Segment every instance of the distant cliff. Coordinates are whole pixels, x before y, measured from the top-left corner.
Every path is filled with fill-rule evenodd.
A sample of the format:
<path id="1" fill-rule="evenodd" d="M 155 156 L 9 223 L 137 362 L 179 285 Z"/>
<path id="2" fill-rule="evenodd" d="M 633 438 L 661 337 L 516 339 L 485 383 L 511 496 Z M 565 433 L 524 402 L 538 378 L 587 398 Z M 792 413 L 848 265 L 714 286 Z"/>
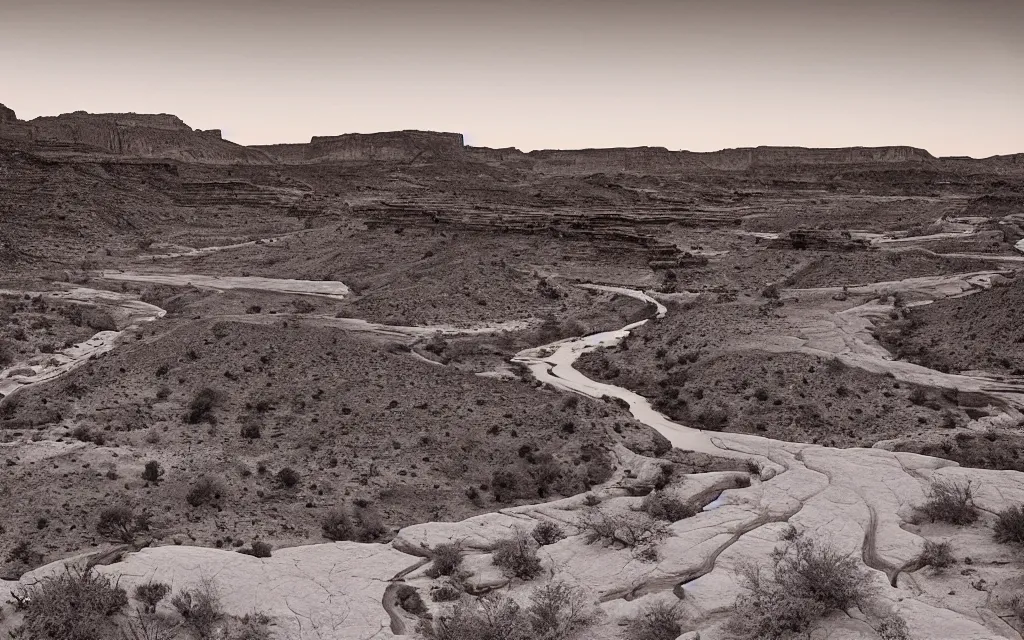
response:
<path id="1" fill-rule="evenodd" d="M 87 154 L 91 152 L 141 158 L 174 159 L 189 162 L 228 164 L 265 164 L 271 162 L 266 153 L 222 140 L 219 130 L 204 131 L 194 130 L 175 116 L 167 114 L 92 114 L 81 112 L 36 118 L 26 122 L 17 119 L 13 111 L 4 107 L 0 111 L 0 137 L 35 143 L 43 153 Z"/>
<path id="2" fill-rule="evenodd" d="M 314 136 L 308 144 L 293 144 L 261 145 L 250 148 L 262 151 L 284 163 L 297 163 L 343 161 L 398 161 L 411 162 L 419 160 L 457 159 L 463 157 L 465 148 L 462 134 L 406 130 L 406 131 L 365 134 L 348 134 L 336 136 Z"/>

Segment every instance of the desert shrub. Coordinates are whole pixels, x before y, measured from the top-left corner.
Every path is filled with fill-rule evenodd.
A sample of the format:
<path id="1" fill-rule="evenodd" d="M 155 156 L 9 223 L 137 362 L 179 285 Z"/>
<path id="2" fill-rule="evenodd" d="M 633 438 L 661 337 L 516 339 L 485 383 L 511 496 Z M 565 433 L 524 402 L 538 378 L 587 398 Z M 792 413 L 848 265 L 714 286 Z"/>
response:
<path id="1" fill-rule="evenodd" d="M 865 600 L 871 591 L 870 577 L 851 556 L 837 552 L 830 544 L 818 544 L 813 540 L 798 534 L 786 547 L 773 553 L 771 566 L 765 569 L 753 564 L 742 567 L 741 572 L 748 593 L 737 598 L 734 617 L 730 623 L 731 630 L 742 638 L 776 640 L 805 630 L 814 622 L 833 610 L 844 610 Z"/>
<path id="2" fill-rule="evenodd" d="M 905 620 L 897 614 L 893 613 L 882 619 L 876 632 L 881 640 L 911 640 L 909 629 Z"/>
<path id="3" fill-rule="evenodd" d="M 224 487 L 219 481 L 207 476 L 201 476 L 190 489 L 186 495 L 186 500 L 189 505 L 193 507 L 198 507 L 215 501 L 220 499 L 224 491 Z"/>
<path id="4" fill-rule="evenodd" d="M 722 431 L 728 424 L 729 416 L 728 409 L 722 405 L 706 406 L 696 415 L 697 419 L 701 424 L 701 428 L 711 431 Z"/>
<path id="5" fill-rule="evenodd" d="M 933 522 L 938 521 L 959 525 L 966 525 L 975 522 L 978 516 L 977 509 L 973 501 L 973 492 L 970 483 L 964 483 L 955 481 L 937 480 L 932 482 L 927 500 L 924 505 L 918 508 L 919 512 Z"/>
<path id="6" fill-rule="evenodd" d="M 1012 506 L 1000 512 L 994 527 L 995 538 L 998 542 L 1024 545 L 1024 505 Z"/>
<path id="7" fill-rule="evenodd" d="M 434 578 L 441 576 L 451 576 L 456 574 L 461 566 L 463 558 L 461 548 L 456 544 L 451 544 L 445 543 L 437 546 L 430 552 L 432 563 L 431 567 L 425 572 L 429 577 Z"/>
<path id="8" fill-rule="evenodd" d="M 343 509 L 331 509 L 326 515 L 321 525 L 324 536 L 333 541 L 338 541 L 351 540 L 354 535 L 354 528 L 348 515 Z"/>
<path id="9" fill-rule="evenodd" d="M 520 497 L 533 497 L 537 493 L 532 489 L 533 483 L 527 475 L 517 468 L 494 471 L 490 485 L 495 501 L 500 502 L 509 502 Z"/>
<path id="10" fill-rule="evenodd" d="M 268 543 L 261 541 L 253 541 L 250 547 L 245 549 L 240 549 L 238 552 L 258 558 L 267 558 L 272 557 L 272 546 Z"/>
<path id="11" fill-rule="evenodd" d="M 164 583 L 151 581 L 136 586 L 133 593 L 134 598 L 145 605 L 146 612 L 153 613 L 158 605 L 170 592 L 170 586 Z"/>
<path id="12" fill-rule="evenodd" d="M 431 598 L 434 602 L 447 602 L 457 600 L 461 598 L 463 592 L 461 586 L 455 581 L 449 579 L 445 579 L 439 584 L 432 586 L 430 594 Z"/>
<path id="13" fill-rule="evenodd" d="M 676 497 L 661 491 L 652 491 L 642 501 L 641 510 L 653 518 L 664 521 L 673 522 L 691 517 L 697 513 L 692 506 Z"/>
<path id="14" fill-rule="evenodd" d="M 350 512 L 340 508 L 333 509 L 326 514 L 321 524 L 323 535 L 333 541 L 348 541 L 371 542 L 380 538 L 386 534 L 387 530 L 383 524 L 379 515 L 371 508 L 357 507 Z"/>
<path id="15" fill-rule="evenodd" d="M 1012 596 L 1008 604 L 1010 608 L 1020 621 L 1024 621 L 1024 593 L 1017 593 Z"/>
<path id="16" fill-rule="evenodd" d="M 192 424 L 198 424 L 202 422 L 214 422 L 214 417 L 212 412 L 218 401 L 218 396 L 217 392 L 209 388 L 203 388 L 197 394 L 190 403 L 185 418 L 187 423 Z"/>
<path id="17" fill-rule="evenodd" d="M 532 540 L 523 533 L 519 533 L 513 538 L 499 542 L 493 554 L 493 564 L 503 570 L 507 575 L 516 577 L 525 580 L 531 580 L 541 572 L 541 564 Z"/>
<path id="18" fill-rule="evenodd" d="M 539 545 L 544 546 L 556 543 L 566 537 L 564 530 L 558 524 L 551 522 L 545 521 L 538 524 L 533 530 L 531 536 L 536 540 Z"/>
<path id="19" fill-rule="evenodd" d="M 417 616 L 425 614 L 428 610 L 417 589 L 407 584 L 401 584 L 396 591 L 396 599 L 400 607 L 404 610 Z"/>
<path id="20" fill-rule="evenodd" d="M 214 585 L 208 581 L 204 581 L 194 588 L 181 590 L 172 597 L 171 603 L 181 616 L 186 626 L 201 640 L 205 640 L 213 637 L 217 623 L 223 616 L 219 595 Z"/>
<path id="21" fill-rule="evenodd" d="M 143 472 L 141 477 L 146 481 L 155 483 L 159 481 L 164 472 L 159 463 L 154 460 L 152 460 L 145 463 Z"/>
<path id="22" fill-rule="evenodd" d="M 778 300 L 780 296 L 778 285 L 773 283 L 763 288 L 761 292 L 762 297 L 772 300 Z"/>
<path id="23" fill-rule="evenodd" d="M 181 625 L 170 617 L 143 612 L 123 619 L 120 626 L 120 640 L 178 640 L 182 637 L 179 631 Z"/>
<path id="24" fill-rule="evenodd" d="M 5 367 L 13 363 L 15 359 L 15 353 L 7 340 L 0 339 L 0 367 Z"/>
<path id="25" fill-rule="evenodd" d="M 45 578 L 28 590 L 21 602 L 24 613 L 24 620 L 15 637 L 37 640 L 93 640 L 106 637 L 114 624 L 112 617 L 127 605 L 128 599 L 124 590 L 108 577 L 98 574 L 91 570 L 79 572 L 66 569 L 65 573 Z"/>
<path id="26" fill-rule="evenodd" d="M 540 640 L 559 640 L 570 636 L 573 632 L 586 625 L 589 619 L 586 601 L 582 592 L 578 587 L 561 582 L 550 582 L 534 590 L 529 597 L 530 603 L 527 610 L 531 628 Z"/>
<path id="27" fill-rule="evenodd" d="M 468 601 L 458 602 L 449 616 L 438 616 L 433 622 L 424 620 L 417 630 L 428 640 L 536 640 L 536 635 L 531 628 L 526 616 L 516 601 L 504 596 L 491 595 L 476 601 Z"/>
<path id="28" fill-rule="evenodd" d="M 290 467 L 285 467 L 276 474 L 276 479 L 281 485 L 287 488 L 291 488 L 297 485 L 301 478 L 300 474 Z"/>
<path id="29" fill-rule="evenodd" d="M 923 550 L 919 558 L 922 566 L 929 566 L 940 571 L 950 566 L 956 562 L 952 552 L 952 546 L 950 542 L 946 541 L 939 543 L 926 539 Z"/>
<path id="30" fill-rule="evenodd" d="M 261 425 L 255 422 L 247 422 L 241 426 L 240 433 L 241 436 L 248 439 L 257 439 L 261 437 Z"/>
<path id="31" fill-rule="evenodd" d="M 670 605 L 664 602 L 656 602 L 646 606 L 637 616 L 628 621 L 622 637 L 626 640 L 675 640 L 683 631 L 678 621 L 679 613 L 676 606 Z"/>
<path id="32" fill-rule="evenodd" d="M 127 543 L 132 542 L 137 534 L 149 530 L 150 516 L 146 511 L 136 514 L 133 509 L 127 506 L 114 506 L 101 509 L 95 530 L 102 536 Z"/>
<path id="33" fill-rule="evenodd" d="M 578 523 L 589 545 L 600 540 L 607 544 L 619 544 L 628 548 L 640 548 L 656 544 L 668 533 L 663 522 L 654 519 L 642 512 L 634 512 L 627 514 L 613 514 L 599 507 L 594 507 L 586 510 Z"/>

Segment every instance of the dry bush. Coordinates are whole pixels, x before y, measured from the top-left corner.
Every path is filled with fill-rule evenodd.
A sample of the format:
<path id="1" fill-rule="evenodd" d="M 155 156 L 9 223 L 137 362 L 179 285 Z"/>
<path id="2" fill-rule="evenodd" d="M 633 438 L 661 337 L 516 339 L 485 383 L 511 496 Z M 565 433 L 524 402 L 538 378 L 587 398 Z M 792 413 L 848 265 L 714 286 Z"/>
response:
<path id="1" fill-rule="evenodd" d="M 456 574 L 461 566 L 463 557 L 461 549 L 458 544 L 446 544 L 437 545 L 431 552 L 432 566 L 425 572 L 429 577 L 434 578 L 441 576 L 451 576 Z"/>
<path id="2" fill-rule="evenodd" d="M 622 637 L 626 640 L 675 640 L 683 631 L 678 621 L 679 617 L 678 607 L 664 602 L 657 602 L 648 605 L 635 617 L 628 621 Z"/>
<path id="3" fill-rule="evenodd" d="M 142 613 L 122 620 L 120 628 L 120 640 L 182 640 L 179 631 L 182 624 L 166 616 Z"/>
<path id="4" fill-rule="evenodd" d="M 1000 512 L 994 528 L 995 539 L 999 542 L 1006 543 L 1011 543 L 1019 545 L 1024 545 L 1024 505 L 1012 506 Z"/>
<path id="5" fill-rule="evenodd" d="M 775 640 L 805 631 L 812 623 L 834 610 L 844 611 L 853 605 L 863 602 L 871 592 L 870 576 L 859 565 L 856 559 L 838 552 L 829 544 L 819 544 L 798 534 L 782 549 L 772 553 L 772 565 L 765 570 L 753 563 L 742 568 L 742 577 L 749 592 L 737 598 L 735 606 L 736 614 L 730 623 L 731 631 L 743 638 L 763 640 Z"/>
<path id="6" fill-rule="evenodd" d="M 536 589 L 530 596 L 530 604 L 524 609 L 516 601 L 504 596 L 492 595 L 476 601 L 462 601 L 455 605 L 450 614 L 437 616 L 434 620 L 421 623 L 418 631 L 430 640 L 564 640 L 583 627 L 589 622 L 586 599 L 578 588 L 563 583 L 555 582 Z"/>
<path id="7" fill-rule="evenodd" d="M 431 587 L 430 594 L 431 599 L 435 602 L 447 602 L 460 599 L 463 593 L 461 585 L 456 581 L 451 579 L 445 578 L 438 584 Z"/>
<path id="8" fill-rule="evenodd" d="M 347 541 L 370 542 L 378 540 L 388 532 L 376 511 L 371 508 L 357 507 L 350 512 L 340 508 L 333 509 L 327 513 L 321 524 L 323 534 L 327 538 L 334 541 Z"/>
<path id="9" fill-rule="evenodd" d="M 215 420 L 212 412 L 219 400 L 219 394 L 212 389 L 207 387 L 200 390 L 190 403 L 185 418 L 186 422 L 190 424 L 198 424 L 202 422 L 206 422 L 213 423 Z"/>
<path id="10" fill-rule="evenodd" d="M 955 481 L 937 480 L 932 482 L 929 492 L 928 499 L 924 505 L 918 508 L 919 512 L 933 522 L 938 521 L 959 525 L 966 525 L 975 522 L 978 517 L 977 509 L 973 501 L 973 492 L 970 483 L 963 483 Z"/>
<path id="11" fill-rule="evenodd" d="M 225 490 L 223 484 L 219 481 L 208 476 L 201 476 L 190 489 L 186 496 L 186 500 L 191 507 L 198 507 L 219 500 L 222 496 Z"/>
<path id="12" fill-rule="evenodd" d="M 600 541 L 610 544 L 620 544 L 628 548 L 640 548 L 654 545 L 668 534 L 664 523 L 654 519 L 642 512 L 634 512 L 627 514 L 612 514 L 600 507 L 592 507 L 585 511 L 580 521 L 579 525 L 588 543 Z"/>
<path id="13" fill-rule="evenodd" d="M 565 538 L 566 535 L 563 529 L 556 523 L 546 521 L 538 524 L 533 530 L 531 536 L 542 546 L 551 545 Z"/>
<path id="14" fill-rule="evenodd" d="M 15 637 L 37 640 L 94 640 L 108 636 L 114 624 L 113 616 L 121 611 L 129 602 L 125 591 L 109 578 L 89 570 L 79 572 L 67 569 L 65 573 L 45 578 L 24 593 L 25 597 L 19 598 L 24 614 L 24 620 Z"/>
<path id="15" fill-rule="evenodd" d="M 151 581 L 136 586 L 133 593 L 134 598 L 145 605 L 146 612 L 151 613 L 155 612 L 156 606 L 169 594 L 171 590 L 170 586 L 164 583 Z"/>
<path id="16" fill-rule="evenodd" d="M 155 483 L 159 481 L 164 473 L 158 461 L 151 460 L 144 464 L 144 470 L 141 477 L 146 481 Z"/>
<path id="17" fill-rule="evenodd" d="M 906 621 L 895 612 L 882 619 L 876 632 L 881 640 L 912 640 L 909 631 Z"/>
<path id="18" fill-rule="evenodd" d="M 275 477 L 279 483 L 286 488 L 293 488 L 300 482 L 301 478 L 300 474 L 290 467 L 285 467 L 278 471 Z"/>
<path id="19" fill-rule="evenodd" d="M 569 636 L 589 622 L 587 603 L 582 591 L 577 587 L 558 581 L 548 583 L 534 590 L 530 596 L 530 604 L 527 610 L 533 631 L 540 640 L 560 640 Z"/>
<path id="20" fill-rule="evenodd" d="M 96 527 L 97 532 L 104 537 L 127 543 L 132 542 L 138 533 L 149 530 L 151 515 L 146 511 L 136 514 L 133 509 L 127 506 L 114 506 L 105 508 L 100 512 Z"/>
<path id="21" fill-rule="evenodd" d="M 201 640 L 206 640 L 213 637 L 223 613 L 219 596 L 213 583 L 209 581 L 204 581 L 192 589 L 184 589 L 175 594 L 171 599 L 171 603 L 181 616 L 185 625 Z"/>
<path id="22" fill-rule="evenodd" d="M 427 613 L 428 609 L 416 588 L 406 584 L 401 584 L 396 591 L 396 599 L 400 607 L 404 610 L 415 615 L 419 616 Z"/>
<path id="23" fill-rule="evenodd" d="M 946 541 L 939 543 L 930 540 L 926 540 L 921 554 L 919 560 L 922 566 L 929 566 L 940 571 L 956 563 L 956 560 L 952 552 L 952 546 L 950 542 Z"/>
<path id="24" fill-rule="evenodd" d="M 261 541 L 253 541 L 250 547 L 248 548 L 239 549 L 239 553 L 241 553 L 258 558 L 267 558 L 272 557 L 272 546 L 268 543 Z"/>
<path id="25" fill-rule="evenodd" d="M 655 519 L 670 522 L 674 522 L 694 516 L 697 512 L 692 506 L 676 497 L 661 491 L 653 491 L 643 498 L 641 506 L 642 511 Z"/>
<path id="26" fill-rule="evenodd" d="M 4 339 L 0 339 L 0 367 L 5 367 L 11 364 L 15 361 L 15 352 L 8 341 Z"/>
<path id="27" fill-rule="evenodd" d="M 541 564 L 534 543 L 531 538 L 520 532 L 513 538 L 505 540 L 498 543 L 494 552 L 492 561 L 494 565 L 502 569 L 505 574 L 529 581 L 541 573 Z"/>
<path id="28" fill-rule="evenodd" d="M 535 635 L 520 606 L 513 600 L 504 596 L 492 595 L 476 601 L 463 601 L 456 604 L 449 615 L 438 616 L 432 621 L 423 621 L 417 629 L 427 640 L 535 640 Z"/>
<path id="29" fill-rule="evenodd" d="M 343 509 L 331 509 L 326 515 L 321 525 L 324 536 L 333 541 L 342 541 L 354 539 L 354 528 L 348 515 Z"/>

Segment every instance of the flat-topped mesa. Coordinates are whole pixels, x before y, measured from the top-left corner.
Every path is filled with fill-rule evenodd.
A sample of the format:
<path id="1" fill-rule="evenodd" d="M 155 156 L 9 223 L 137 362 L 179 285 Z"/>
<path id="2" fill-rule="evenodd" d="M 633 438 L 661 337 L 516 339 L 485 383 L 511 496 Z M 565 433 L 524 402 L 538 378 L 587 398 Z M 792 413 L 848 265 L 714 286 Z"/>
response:
<path id="1" fill-rule="evenodd" d="M 541 150 L 529 152 L 526 156 L 538 162 L 538 168 L 556 171 L 565 170 L 576 172 L 609 171 L 669 171 L 694 168 L 708 168 L 722 170 L 741 170 L 764 166 L 817 165 L 842 165 L 884 163 L 927 162 L 936 159 L 925 150 L 904 146 L 833 148 L 776 147 L 762 146 L 754 148 L 740 148 L 709 152 L 671 151 L 663 147 L 640 147 L 572 150 Z"/>
<path id="2" fill-rule="evenodd" d="M 82 111 L 56 116 L 44 116 L 25 122 L 11 119 L 14 113 L 7 109 L 0 124 L 0 137 L 31 141 L 42 154 L 109 154 L 128 157 L 173 159 L 189 162 L 225 164 L 265 164 L 271 161 L 265 154 L 221 139 L 220 130 L 194 130 L 177 117 L 169 114 L 140 114 L 132 113 L 92 114 Z"/>
<path id="3" fill-rule="evenodd" d="M 421 159 L 425 160 L 454 159 L 461 158 L 465 149 L 463 135 L 458 133 L 406 130 L 402 131 L 363 134 L 356 133 L 333 136 L 314 136 L 308 144 L 259 145 L 252 148 L 265 152 L 284 163 L 328 162 L 335 161 L 391 161 L 410 162 Z"/>

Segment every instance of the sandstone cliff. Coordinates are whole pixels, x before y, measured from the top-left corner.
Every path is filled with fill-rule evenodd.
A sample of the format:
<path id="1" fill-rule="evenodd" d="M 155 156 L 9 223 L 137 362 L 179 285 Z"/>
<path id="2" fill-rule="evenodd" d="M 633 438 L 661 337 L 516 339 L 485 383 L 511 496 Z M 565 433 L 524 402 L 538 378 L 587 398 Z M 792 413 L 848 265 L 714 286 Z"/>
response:
<path id="1" fill-rule="evenodd" d="M 280 162 L 288 164 L 314 162 L 345 161 L 388 161 L 411 162 L 421 159 L 427 160 L 454 159 L 462 157 L 465 148 L 462 134 L 407 130 L 406 131 L 365 134 L 348 134 L 336 136 L 315 136 L 307 144 L 283 144 L 252 147 L 270 155 Z"/>
<path id="2" fill-rule="evenodd" d="M 28 122 L 18 120 L 13 111 L 4 107 L 0 112 L 0 138 L 31 142 L 41 154 L 110 154 L 127 157 L 173 159 L 188 162 L 226 164 L 266 164 L 271 160 L 260 151 L 222 140 L 219 130 L 202 131 L 194 130 L 175 116 L 167 114 L 92 114 L 81 112 L 36 118 Z"/>

